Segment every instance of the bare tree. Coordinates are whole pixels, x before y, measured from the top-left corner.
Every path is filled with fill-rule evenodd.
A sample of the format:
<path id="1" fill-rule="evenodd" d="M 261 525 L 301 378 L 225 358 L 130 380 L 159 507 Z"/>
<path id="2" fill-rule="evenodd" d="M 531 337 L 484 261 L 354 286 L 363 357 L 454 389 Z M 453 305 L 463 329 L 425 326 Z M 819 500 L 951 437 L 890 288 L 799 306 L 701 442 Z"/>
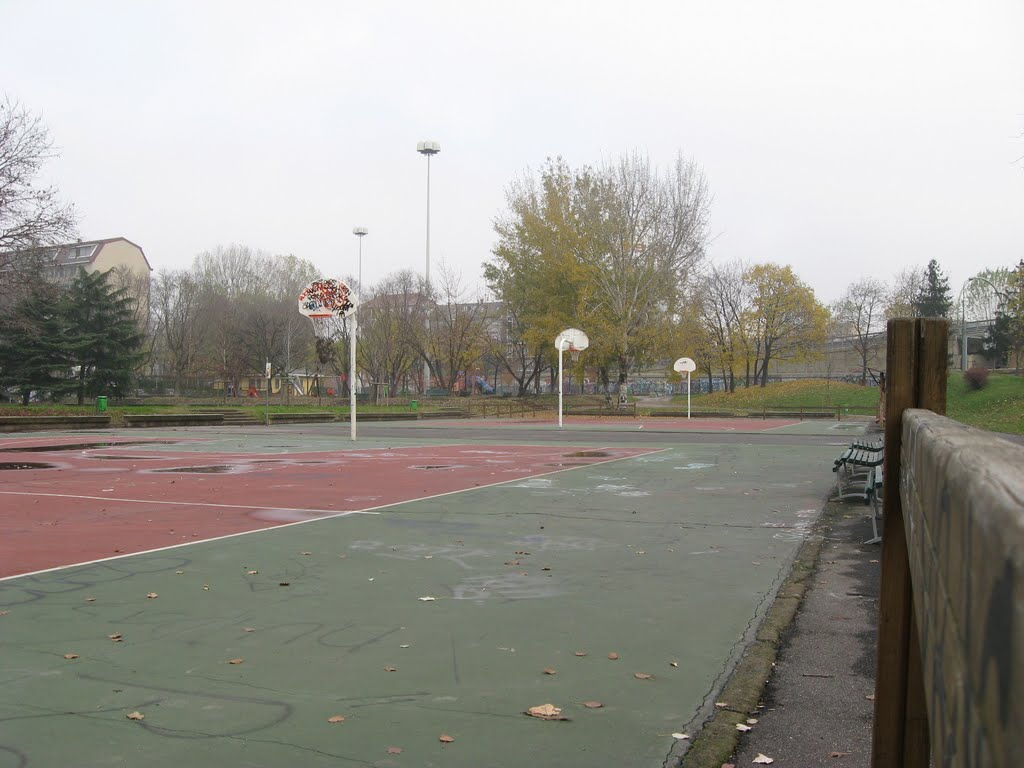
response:
<path id="1" fill-rule="evenodd" d="M 73 206 L 60 200 L 56 188 L 36 186 L 36 180 L 45 161 L 56 156 L 48 132 L 39 119 L 17 103 L 5 98 L 0 104 L 0 272 L 6 273 L 0 283 L 0 292 L 5 287 L 14 287 L 21 277 L 31 277 L 45 258 L 45 248 L 70 239 L 75 233 L 76 219 Z"/>
<path id="2" fill-rule="evenodd" d="M 903 269 L 894 276 L 888 296 L 888 304 L 885 311 L 886 318 L 915 317 L 917 313 L 915 306 L 916 299 L 925 285 L 925 273 L 923 268 L 908 267 Z"/>
<path id="3" fill-rule="evenodd" d="M 751 296 L 743 277 L 747 267 L 739 261 L 713 267 L 707 271 L 704 279 L 695 291 L 693 300 L 700 307 L 700 321 L 706 335 L 706 357 L 709 375 L 711 370 L 718 369 L 729 392 L 735 391 L 737 365 L 749 359 L 745 322 L 751 307 Z"/>
<path id="4" fill-rule="evenodd" d="M 885 309 L 889 301 L 888 291 L 884 283 L 877 279 L 869 277 L 850 284 L 843 295 L 833 306 L 834 317 L 840 333 L 849 337 L 860 359 L 861 365 L 861 385 L 867 385 L 869 366 L 882 346 L 872 342 L 871 337 L 884 328 L 885 316 Z"/>
<path id="5" fill-rule="evenodd" d="M 431 360 L 432 371 L 440 387 L 452 392 L 460 376 L 467 375 L 472 366 L 481 358 L 487 348 L 487 332 L 488 320 L 482 300 L 466 300 L 460 275 L 442 263 L 440 270 L 440 279 L 431 286 L 439 290 L 440 298 L 430 312 L 431 321 L 425 347 L 420 352 Z"/>
<path id="6" fill-rule="evenodd" d="M 412 271 L 406 270 L 388 276 L 374 287 L 358 309 L 359 341 L 357 351 L 360 368 L 369 376 L 371 385 L 378 387 L 386 387 L 392 392 L 398 392 L 405 381 L 414 371 L 417 361 L 421 359 L 417 351 L 419 346 L 414 339 L 424 322 L 417 277 Z"/>

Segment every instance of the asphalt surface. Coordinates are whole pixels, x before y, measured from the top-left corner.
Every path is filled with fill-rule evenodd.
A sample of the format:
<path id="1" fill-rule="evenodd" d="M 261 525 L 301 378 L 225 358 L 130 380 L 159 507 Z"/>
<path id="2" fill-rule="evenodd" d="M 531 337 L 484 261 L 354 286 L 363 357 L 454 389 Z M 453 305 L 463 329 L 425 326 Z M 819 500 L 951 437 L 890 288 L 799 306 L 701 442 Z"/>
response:
<path id="1" fill-rule="evenodd" d="M 870 763 L 879 586 L 880 546 L 863 544 L 872 534 L 866 507 L 849 503 L 831 505 L 818 530 L 825 538 L 810 586 L 783 644 L 760 707 L 750 713 L 756 721 L 742 737 L 731 762 L 736 766 L 749 766 L 760 753 L 773 759 L 773 766 L 852 768 L 868 768 Z"/>

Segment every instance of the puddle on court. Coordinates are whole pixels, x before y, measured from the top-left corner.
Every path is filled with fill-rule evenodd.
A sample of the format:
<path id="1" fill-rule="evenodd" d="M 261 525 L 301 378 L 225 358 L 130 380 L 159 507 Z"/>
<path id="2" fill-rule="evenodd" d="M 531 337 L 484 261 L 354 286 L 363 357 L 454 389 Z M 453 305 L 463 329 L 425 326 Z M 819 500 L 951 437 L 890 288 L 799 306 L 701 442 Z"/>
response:
<path id="1" fill-rule="evenodd" d="M 96 442 L 67 444 L 62 444 L 43 446 L 13 447 L 0 449 L 0 453 L 44 452 L 75 451 L 102 448 L 113 448 L 125 446 L 158 445 L 166 445 L 175 444 L 175 441 L 157 441 Z"/>
<path id="2" fill-rule="evenodd" d="M 589 464 L 581 462 L 561 462 L 557 463 L 548 463 L 543 466 L 551 467 L 579 467 L 590 466 Z"/>
<path id="3" fill-rule="evenodd" d="M 49 469 L 56 468 L 56 465 L 46 463 L 30 462 L 7 462 L 3 463 L 0 463 L 0 471 L 7 470 L 26 470 Z"/>
<path id="4" fill-rule="evenodd" d="M 154 460 L 161 460 L 165 457 L 152 456 L 104 455 L 94 455 L 89 458 L 100 460 L 136 461 Z"/>
<path id="5" fill-rule="evenodd" d="M 169 468 L 153 470 L 156 473 L 198 473 L 205 474 L 228 473 L 239 468 L 229 465 L 208 465 L 206 466 L 196 466 Z"/>
<path id="6" fill-rule="evenodd" d="M 452 469 L 455 468 L 453 465 L 420 465 L 418 466 L 412 466 L 411 469 L 426 470 Z"/>
<path id="7" fill-rule="evenodd" d="M 592 458 L 607 457 L 611 455 L 610 453 L 603 451 L 581 451 L 563 455 L 569 458 Z"/>

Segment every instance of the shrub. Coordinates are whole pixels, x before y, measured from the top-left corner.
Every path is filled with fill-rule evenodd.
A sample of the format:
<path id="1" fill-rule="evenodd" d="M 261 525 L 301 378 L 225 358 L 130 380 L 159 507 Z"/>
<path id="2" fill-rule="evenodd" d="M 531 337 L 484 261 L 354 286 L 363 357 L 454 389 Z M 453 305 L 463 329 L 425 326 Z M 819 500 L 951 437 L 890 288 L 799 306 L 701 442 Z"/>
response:
<path id="1" fill-rule="evenodd" d="M 982 389 L 987 385 L 989 374 L 989 369 L 979 366 L 974 366 L 964 372 L 963 377 L 971 390 L 977 391 Z"/>

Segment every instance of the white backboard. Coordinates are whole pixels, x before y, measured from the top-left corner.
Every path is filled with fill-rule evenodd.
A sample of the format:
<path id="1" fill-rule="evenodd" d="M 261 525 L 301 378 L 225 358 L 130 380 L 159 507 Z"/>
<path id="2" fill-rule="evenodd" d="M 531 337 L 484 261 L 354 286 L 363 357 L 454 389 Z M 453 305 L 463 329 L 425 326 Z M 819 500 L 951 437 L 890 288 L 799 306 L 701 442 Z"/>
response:
<path id="1" fill-rule="evenodd" d="M 696 363 L 690 358 L 684 357 L 676 360 L 673 366 L 674 371 L 681 373 L 688 373 L 696 371 Z"/>

